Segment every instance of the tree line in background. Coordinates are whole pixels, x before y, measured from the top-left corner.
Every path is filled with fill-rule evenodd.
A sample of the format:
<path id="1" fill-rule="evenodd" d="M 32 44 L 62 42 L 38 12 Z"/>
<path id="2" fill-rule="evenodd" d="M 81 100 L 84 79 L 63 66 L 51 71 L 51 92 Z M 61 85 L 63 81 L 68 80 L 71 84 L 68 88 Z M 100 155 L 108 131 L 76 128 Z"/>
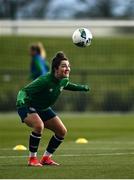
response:
<path id="1" fill-rule="evenodd" d="M 77 19 L 98 18 L 115 18 L 132 19 L 134 16 L 134 1 L 132 0 L 79 0 L 67 0 L 61 1 L 63 0 L 29 0 L 0 0 L 0 19 Z"/>

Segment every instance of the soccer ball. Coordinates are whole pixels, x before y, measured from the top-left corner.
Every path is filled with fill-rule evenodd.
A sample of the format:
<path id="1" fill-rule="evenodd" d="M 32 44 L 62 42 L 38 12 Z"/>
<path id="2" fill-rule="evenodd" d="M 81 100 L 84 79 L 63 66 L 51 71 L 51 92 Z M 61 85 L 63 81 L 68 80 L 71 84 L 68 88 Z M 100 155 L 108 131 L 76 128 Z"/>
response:
<path id="1" fill-rule="evenodd" d="M 72 36 L 72 39 L 74 44 L 79 47 L 85 47 L 90 45 L 91 43 L 92 37 L 92 33 L 86 28 L 79 28 L 75 30 Z"/>

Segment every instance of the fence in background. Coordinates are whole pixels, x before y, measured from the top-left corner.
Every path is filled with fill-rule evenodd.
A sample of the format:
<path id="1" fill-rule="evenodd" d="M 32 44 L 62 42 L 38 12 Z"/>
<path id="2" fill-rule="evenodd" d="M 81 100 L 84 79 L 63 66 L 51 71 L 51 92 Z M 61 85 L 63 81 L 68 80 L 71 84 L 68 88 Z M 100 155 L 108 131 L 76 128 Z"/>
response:
<path id="1" fill-rule="evenodd" d="M 46 46 L 48 60 L 50 60 L 57 50 L 61 50 L 65 51 L 71 60 L 72 68 L 71 77 L 71 81 L 76 83 L 89 84 L 91 87 L 91 93 L 73 92 L 68 92 L 64 91 L 62 95 L 57 102 L 54 107 L 58 111 L 116 111 L 125 112 L 134 110 L 134 50 L 134 38 L 133 34 L 134 30 L 134 21 L 99 21 L 97 20 L 93 21 L 89 20 L 90 21 L 16 21 L 0 21 L 0 99 L 0 111 L 8 111 L 15 110 L 16 97 L 18 90 L 29 82 L 28 75 L 29 77 L 29 67 L 28 46 L 30 42 L 41 41 Z M 85 48 L 83 49 L 77 48 L 72 44 L 71 37 L 73 31 L 80 26 L 90 28 L 93 33 L 94 38 L 91 47 Z"/>
<path id="2" fill-rule="evenodd" d="M 54 107 L 58 111 L 77 111 L 81 112 L 88 111 L 111 111 L 128 112 L 134 110 L 134 87 L 130 82 L 134 83 L 134 70 L 130 69 L 115 70 L 113 69 L 109 70 L 103 69 L 99 70 L 97 69 L 81 70 L 73 70 L 71 77 L 73 79 L 77 79 L 77 82 L 84 84 L 84 83 L 88 83 L 92 90 L 88 93 L 76 92 L 70 92 L 64 91 L 62 95 L 59 99 Z M 8 69 L 10 70 L 0 70 L 0 82 L 2 85 L 0 88 L 1 95 L 0 96 L 0 111 L 8 111 L 15 110 L 16 97 L 18 90 L 28 82 L 27 78 L 29 73 L 28 71 L 23 70 L 14 70 Z M 112 81 L 108 80 L 112 79 Z"/>

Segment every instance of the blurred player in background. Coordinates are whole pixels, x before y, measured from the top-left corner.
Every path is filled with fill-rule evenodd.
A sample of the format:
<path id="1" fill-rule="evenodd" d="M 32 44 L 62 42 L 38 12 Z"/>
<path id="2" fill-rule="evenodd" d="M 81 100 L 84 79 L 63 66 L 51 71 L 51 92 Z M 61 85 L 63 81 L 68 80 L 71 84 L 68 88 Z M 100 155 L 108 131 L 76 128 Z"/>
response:
<path id="1" fill-rule="evenodd" d="M 41 75 L 45 75 L 49 70 L 49 65 L 46 59 L 46 52 L 42 44 L 43 43 L 38 42 L 40 43 L 33 44 L 30 46 L 29 51 L 31 58 L 30 74 L 30 79 L 34 80 L 35 79 Z"/>
<path id="2" fill-rule="evenodd" d="M 58 52 L 54 58 L 53 57 L 51 68 L 51 72 L 50 72 L 43 76 L 41 76 L 29 84 L 19 91 L 17 98 L 17 105 L 18 113 L 22 121 L 27 125 L 33 129 L 30 135 L 29 142 L 29 151 L 30 151 L 28 163 L 29 166 L 33 166 L 54 165 L 60 165 L 51 159 L 52 155 L 59 146 L 63 141 L 67 130 L 61 120 L 52 109 L 51 107 L 55 102 L 63 90 L 80 91 L 89 91 L 88 85 L 80 85 L 72 83 L 69 80 L 70 68 L 70 64 L 68 59 L 63 52 Z M 40 161 L 38 161 L 37 152 L 42 133 L 44 128 L 51 130 L 55 134 L 51 138 L 45 151 Z"/>

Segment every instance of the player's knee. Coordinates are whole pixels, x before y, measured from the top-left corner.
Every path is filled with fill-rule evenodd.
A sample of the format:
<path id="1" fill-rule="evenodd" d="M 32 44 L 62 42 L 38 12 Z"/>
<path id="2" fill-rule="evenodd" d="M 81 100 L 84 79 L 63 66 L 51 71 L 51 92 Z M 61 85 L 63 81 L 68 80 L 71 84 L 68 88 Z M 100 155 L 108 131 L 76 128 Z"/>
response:
<path id="1" fill-rule="evenodd" d="M 37 133 L 42 134 L 42 132 L 44 128 L 44 124 L 42 123 L 38 124 L 34 127 L 34 128 Z"/>
<path id="2" fill-rule="evenodd" d="M 64 126 L 64 129 L 63 127 L 59 133 L 59 136 L 62 137 L 64 137 L 66 135 L 67 131 L 67 130 Z"/>

